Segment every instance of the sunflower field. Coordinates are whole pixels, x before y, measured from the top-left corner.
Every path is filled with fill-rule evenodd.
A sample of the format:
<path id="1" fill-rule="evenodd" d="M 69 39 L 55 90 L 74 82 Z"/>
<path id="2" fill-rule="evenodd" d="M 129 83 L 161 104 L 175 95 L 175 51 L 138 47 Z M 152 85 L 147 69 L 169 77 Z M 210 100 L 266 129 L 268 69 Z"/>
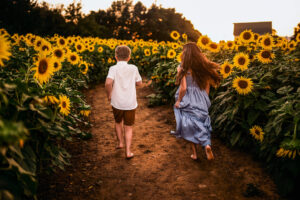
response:
<path id="1" fill-rule="evenodd" d="M 150 79 L 155 92 L 148 96 L 150 106 L 174 103 L 176 67 L 180 64 L 182 47 L 188 40 L 187 35 L 173 31 L 170 35 L 174 42 L 154 41 L 105 39 L 90 37 L 62 37 L 58 35 L 43 37 L 31 34 L 22 35 L 10 34 L 4 29 L 0 29 L 0 183 L 1 187 L 0 196 L 6 199 L 36 199 L 38 176 L 41 172 L 63 169 L 68 163 L 69 154 L 64 148 L 65 142 L 75 137 L 83 139 L 91 138 L 91 134 L 86 131 L 90 125 L 88 118 L 92 108 L 86 103 L 83 91 L 88 88 L 105 80 L 109 67 L 115 64 L 114 50 L 117 45 L 127 45 L 132 49 L 131 62 L 139 67 L 139 71 Z M 210 96 L 212 103 L 210 110 L 215 134 L 222 138 L 229 145 L 245 149 L 264 162 L 277 183 L 283 195 L 287 195 L 296 191 L 296 184 L 300 174 L 300 142 L 299 138 L 300 122 L 300 33 L 291 41 L 275 35 L 258 35 L 247 29 L 233 41 L 221 41 L 215 44 L 206 34 L 199 37 L 197 44 L 210 59 L 220 64 L 220 74 L 223 78 L 220 86 L 212 90 Z"/>

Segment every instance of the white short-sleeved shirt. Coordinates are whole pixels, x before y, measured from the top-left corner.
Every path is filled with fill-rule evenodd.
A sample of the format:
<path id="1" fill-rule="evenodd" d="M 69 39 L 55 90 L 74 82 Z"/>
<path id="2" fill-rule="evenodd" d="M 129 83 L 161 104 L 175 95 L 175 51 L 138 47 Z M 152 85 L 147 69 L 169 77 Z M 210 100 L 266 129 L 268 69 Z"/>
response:
<path id="1" fill-rule="evenodd" d="M 108 73 L 107 78 L 114 80 L 111 99 L 111 105 L 116 108 L 120 110 L 132 110 L 136 108 L 138 104 L 137 105 L 136 90 L 136 82 L 142 81 L 142 79 L 139 73 L 138 69 L 135 65 L 129 64 L 125 61 L 120 61 L 115 65 L 110 67 Z"/>

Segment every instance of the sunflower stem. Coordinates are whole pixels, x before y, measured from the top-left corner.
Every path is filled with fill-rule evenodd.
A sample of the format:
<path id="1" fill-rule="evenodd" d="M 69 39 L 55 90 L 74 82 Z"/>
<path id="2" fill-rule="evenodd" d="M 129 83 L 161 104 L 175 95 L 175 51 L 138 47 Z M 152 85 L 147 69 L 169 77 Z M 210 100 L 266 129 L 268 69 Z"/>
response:
<path id="1" fill-rule="evenodd" d="M 56 118 L 58 107 L 57 105 L 55 108 L 54 115 L 53 115 L 51 120 L 53 123 Z"/>
<path id="2" fill-rule="evenodd" d="M 299 119 L 297 118 L 296 117 L 294 129 L 293 140 L 296 140 L 297 134 L 297 127 Z"/>

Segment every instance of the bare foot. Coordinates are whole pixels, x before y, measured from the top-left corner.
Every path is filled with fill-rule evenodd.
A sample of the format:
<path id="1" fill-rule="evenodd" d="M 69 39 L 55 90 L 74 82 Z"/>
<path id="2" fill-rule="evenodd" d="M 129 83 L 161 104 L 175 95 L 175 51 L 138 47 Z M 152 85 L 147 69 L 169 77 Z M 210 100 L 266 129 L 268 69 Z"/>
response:
<path id="1" fill-rule="evenodd" d="M 213 160 L 214 158 L 211 147 L 208 145 L 205 147 L 206 155 L 208 160 Z"/>
<path id="2" fill-rule="evenodd" d="M 197 160 L 197 155 L 192 154 L 191 157 L 193 160 Z"/>
<path id="3" fill-rule="evenodd" d="M 134 154 L 132 153 L 130 153 L 126 155 L 126 159 L 130 159 L 134 157 Z"/>

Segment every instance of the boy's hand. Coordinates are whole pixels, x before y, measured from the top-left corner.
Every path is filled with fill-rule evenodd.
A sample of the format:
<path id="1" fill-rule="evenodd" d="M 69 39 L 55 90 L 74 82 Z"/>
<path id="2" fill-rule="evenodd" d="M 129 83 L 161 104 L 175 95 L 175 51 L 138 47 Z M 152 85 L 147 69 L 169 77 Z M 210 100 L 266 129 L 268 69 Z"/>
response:
<path id="1" fill-rule="evenodd" d="M 174 106 L 177 108 L 181 107 L 180 106 L 180 102 L 178 101 L 177 100 Z"/>

